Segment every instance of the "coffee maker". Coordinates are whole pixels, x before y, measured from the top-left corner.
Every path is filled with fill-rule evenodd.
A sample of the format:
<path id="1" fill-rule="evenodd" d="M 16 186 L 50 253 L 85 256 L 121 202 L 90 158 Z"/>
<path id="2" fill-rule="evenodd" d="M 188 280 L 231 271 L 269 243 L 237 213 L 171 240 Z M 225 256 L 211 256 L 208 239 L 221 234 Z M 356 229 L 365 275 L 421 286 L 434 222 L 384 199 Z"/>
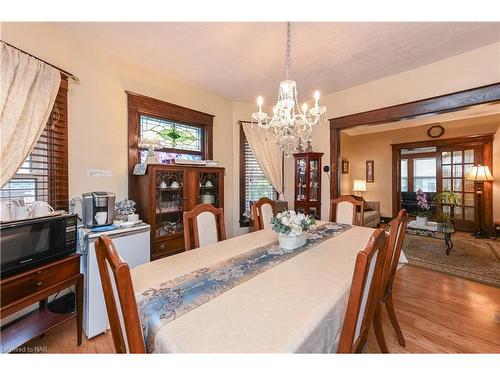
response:
<path id="1" fill-rule="evenodd" d="M 90 228 L 109 225 L 113 223 L 115 204 L 115 194 L 108 192 L 91 192 L 82 194 L 83 202 L 83 222 L 86 228 Z"/>

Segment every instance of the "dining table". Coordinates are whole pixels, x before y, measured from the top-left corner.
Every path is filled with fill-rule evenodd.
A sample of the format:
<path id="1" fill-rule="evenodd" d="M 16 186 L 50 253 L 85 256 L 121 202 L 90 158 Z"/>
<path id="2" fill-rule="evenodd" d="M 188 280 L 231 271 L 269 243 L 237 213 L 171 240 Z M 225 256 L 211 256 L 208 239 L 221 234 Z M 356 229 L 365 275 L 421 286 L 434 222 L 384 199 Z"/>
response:
<path id="1" fill-rule="evenodd" d="M 312 230 L 310 236 L 317 239 L 314 234 L 325 232 L 325 227 L 335 229 L 334 233 L 317 240 L 311 240 L 306 247 L 295 254 L 290 253 L 280 260 L 278 256 L 247 276 L 239 269 L 240 274 L 229 276 L 239 280 L 228 286 L 224 284 L 209 296 L 198 295 L 197 299 L 192 298 L 187 309 L 179 301 L 180 290 L 199 288 L 206 280 L 209 273 L 211 282 L 225 279 L 220 277 L 222 268 L 227 270 L 227 264 L 238 265 L 243 261 L 254 264 L 272 254 L 281 254 L 278 243 L 278 234 L 268 229 L 253 232 L 140 265 L 130 271 L 141 320 L 151 330 L 154 326 L 154 335 L 147 334 L 148 351 L 156 353 L 334 353 L 337 349 L 347 304 L 357 253 L 365 248 L 374 229 L 363 227 L 323 222 L 318 221 L 315 227 L 324 230 L 316 232 Z M 169 303 L 157 298 L 162 292 L 169 295 Z M 187 283 L 190 287 L 181 287 Z"/>

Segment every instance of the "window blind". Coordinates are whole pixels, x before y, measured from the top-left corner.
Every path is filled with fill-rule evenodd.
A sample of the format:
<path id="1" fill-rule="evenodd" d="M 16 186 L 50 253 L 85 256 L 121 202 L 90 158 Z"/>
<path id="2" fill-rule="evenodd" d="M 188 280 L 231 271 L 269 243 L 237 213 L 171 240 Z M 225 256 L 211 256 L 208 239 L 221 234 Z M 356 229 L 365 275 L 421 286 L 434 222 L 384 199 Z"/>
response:
<path id="1" fill-rule="evenodd" d="M 68 137 L 67 98 L 68 80 L 64 75 L 54 105 L 46 125 L 34 148 L 14 177 L 10 179 L 0 192 L 0 200 L 8 202 L 14 200 L 23 199 L 27 204 L 36 200 L 48 202 L 55 210 L 68 210 Z"/>
<path id="2" fill-rule="evenodd" d="M 245 136 L 243 131 L 240 132 L 242 138 L 240 156 L 242 159 L 241 166 L 243 170 L 239 172 L 243 183 L 240 185 L 243 190 L 240 196 L 241 201 L 240 204 L 240 222 L 244 222 L 248 220 L 251 210 L 251 204 L 262 197 L 267 197 L 273 200 L 277 200 L 277 193 L 264 174 L 257 161 Z"/>

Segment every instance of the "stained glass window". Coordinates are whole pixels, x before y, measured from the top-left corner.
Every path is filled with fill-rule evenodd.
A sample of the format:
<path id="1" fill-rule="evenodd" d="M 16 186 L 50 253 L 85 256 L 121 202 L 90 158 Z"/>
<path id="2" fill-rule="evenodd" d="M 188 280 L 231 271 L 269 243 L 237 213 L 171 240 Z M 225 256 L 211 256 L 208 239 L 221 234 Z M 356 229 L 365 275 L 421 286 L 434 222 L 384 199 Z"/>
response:
<path id="1" fill-rule="evenodd" d="M 203 128 L 184 124 L 164 119 L 141 115 L 140 118 L 140 136 L 154 135 L 159 139 L 163 148 L 184 151 L 187 153 L 202 153 Z"/>

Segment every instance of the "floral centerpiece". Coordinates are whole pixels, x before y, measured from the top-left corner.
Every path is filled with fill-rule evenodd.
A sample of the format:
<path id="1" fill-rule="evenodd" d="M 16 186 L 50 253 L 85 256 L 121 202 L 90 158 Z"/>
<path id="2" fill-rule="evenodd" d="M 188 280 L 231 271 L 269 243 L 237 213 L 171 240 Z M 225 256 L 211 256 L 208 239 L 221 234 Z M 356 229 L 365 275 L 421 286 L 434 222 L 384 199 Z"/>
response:
<path id="1" fill-rule="evenodd" d="M 427 195 L 427 194 L 420 189 L 418 189 L 416 193 L 416 197 L 417 201 L 418 211 L 416 214 L 417 219 L 417 223 L 421 225 L 427 225 L 429 216 L 431 215 L 430 207 L 428 202 Z"/>
<path id="2" fill-rule="evenodd" d="M 294 249 L 303 245 L 306 243 L 306 233 L 310 228 L 310 227 L 316 223 L 315 219 L 302 213 L 297 213 L 293 210 L 284 210 L 271 219 L 272 229 L 278 233 L 280 247 L 287 249 Z"/>

